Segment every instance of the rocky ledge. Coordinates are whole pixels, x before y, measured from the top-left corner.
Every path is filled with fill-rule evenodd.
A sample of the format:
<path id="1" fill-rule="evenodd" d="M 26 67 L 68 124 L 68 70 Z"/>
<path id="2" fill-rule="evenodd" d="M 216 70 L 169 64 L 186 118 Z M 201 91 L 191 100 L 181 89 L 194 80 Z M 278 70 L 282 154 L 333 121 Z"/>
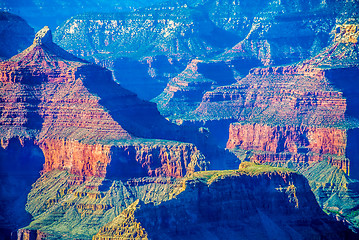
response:
<path id="1" fill-rule="evenodd" d="M 271 239 L 275 228 L 275 239 L 304 238 L 349 239 L 357 236 L 340 223 L 326 215 L 317 204 L 306 179 L 302 176 L 288 169 L 278 168 L 246 162 L 241 164 L 239 170 L 197 172 L 182 179 L 146 178 L 124 181 L 112 181 L 95 178 L 84 182 L 74 181 L 74 176 L 58 170 L 47 173 L 35 183 L 29 196 L 28 211 L 35 215 L 35 220 L 19 233 L 20 237 L 31 233 L 34 239 L 41 238 L 40 232 L 45 232 L 53 237 L 61 236 L 67 238 L 96 239 L 118 239 L 123 237 L 149 239 L 207 239 L 215 236 L 221 239 L 232 239 L 238 237 L 246 239 Z"/>

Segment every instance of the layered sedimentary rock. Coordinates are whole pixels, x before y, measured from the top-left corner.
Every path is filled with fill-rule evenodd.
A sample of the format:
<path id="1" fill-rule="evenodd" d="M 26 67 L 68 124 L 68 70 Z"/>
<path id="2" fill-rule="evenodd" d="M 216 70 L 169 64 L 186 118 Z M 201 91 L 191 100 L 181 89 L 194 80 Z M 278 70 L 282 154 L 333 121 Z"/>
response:
<path id="1" fill-rule="evenodd" d="M 333 31 L 334 39 L 332 44 L 315 57 L 295 65 L 252 69 L 249 75 L 232 85 L 221 87 L 206 93 L 200 106 L 194 112 L 198 115 L 209 119 L 224 118 L 230 118 L 239 122 L 230 124 L 229 138 L 226 147 L 233 149 L 239 158 L 268 164 L 290 166 L 302 172 L 311 181 L 311 185 L 321 206 L 329 211 L 337 211 L 338 215 L 356 224 L 356 211 L 358 204 L 358 189 L 355 180 L 351 180 L 348 175 L 356 180 L 358 176 L 358 161 L 356 148 L 358 141 L 358 98 L 359 94 L 357 90 L 358 56 L 358 51 L 356 43 L 358 23 L 351 19 L 344 24 L 336 26 Z M 340 180 L 333 180 L 348 178 L 345 184 Z M 327 164 L 321 171 L 322 164 Z M 336 173 L 333 167 L 342 174 Z M 314 179 L 312 174 L 319 176 Z"/>
<path id="2" fill-rule="evenodd" d="M 81 179 L 110 176 L 114 178 L 157 176 L 182 177 L 196 170 L 205 169 L 207 164 L 204 157 L 194 144 L 188 143 L 152 139 L 156 138 L 176 140 L 186 138 L 186 134 L 176 126 L 171 124 L 158 113 L 155 104 L 141 100 L 134 94 L 114 82 L 110 71 L 73 56 L 53 43 L 51 32 L 47 26 L 37 33 L 31 46 L 19 54 L 6 61 L 0 63 L 0 107 L 1 171 L 5 173 L 1 180 L 5 188 L 18 187 L 14 194 L 7 194 L 5 190 L 1 191 L 4 221 L 0 224 L 1 229 L 15 229 L 24 225 L 28 216 L 19 217 L 21 209 L 25 206 L 23 193 L 29 192 L 29 187 L 38 176 L 43 165 L 42 173 L 57 169 L 66 170 Z M 19 203 L 16 214 L 10 214 Z M 10 201 L 19 196 L 19 201 Z M 29 165 L 28 171 L 23 170 Z"/>
<path id="3" fill-rule="evenodd" d="M 184 5 L 180 6 L 169 4 L 121 14 L 85 14 L 73 17 L 56 31 L 55 40 L 65 49 L 74 54 L 110 67 L 113 71 L 117 81 L 130 90 L 135 92 L 142 98 L 149 100 L 161 93 L 168 81 L 182 71 L 190 60 L 198 56 L 213 55 L 222 51 L 223 47 L 232 45 L 239 40 L 236 36 L 219 29 L 201 10 L 188 7 Z M 221 37 L 213 40 L 213 35 Z"/>
<path id="4" fill-rule="evenodd" d="M 163 6 L 143 9 L 136 11 L 127 13 L 107 14 L 85 14 L 76 16 L 70 19 L 56 31 L 55 39 L 63 48 L 77 55 L 84 57 L 93 57 L 101 58 L 101 54 L 105 57 L 126 56 L 138 57 L 162 55 L 179 57 L 184 56 L 199 56 L 214 53 L 230 43 L 235 43 L 235 35 L 231 39 L 227 39 L 225 43 L 219 41 L 232 35 L 216 27 L 203 12 L 198 9 L 190 8 L 185 5 L 172 7 L 169 3 L 169 6 Z M 223 34 L 217 39 L 213 39 L 212 34 Z M 79 44 L 84 47 L 78 49 Z"/>
<path id="5" fill-rule="evenodd" d="M 167 141 L 165 140 L 150 140 L 119 141 L 111 145 L 95 144 L 84 144 L 80 142 L 71 140 L 54 140 L 51 139 L 41 142 L 40 147 L 44 154 L 45 160 L 43 171 L 45 173 L 55 169 L 60 169 L 67 170 L 71 173 L 81 177 L 112 177 L 119 178 L 149 176 L 156 176 L 183 177 L 188 173 L 192 173 L 196 170 L 205 169 L 207 164 L 203 156 L 200 152 L 193 144 Z"/>
<path id="6" fill-rule="evenodd" d="M 232 239 L 238 237 L 249 239 L 257 238 L 264 239 L 269 239 L 273 236 L 273 232 L 268 230 L 274 228 L 277 239 L 298 238 L 310 239 L 320 237 L 331 239 L 349 239 L 356 236 L 349 231 L 340 223 L 325 215 L 318 206 L 305 178 L 290 170 L 246 163 L 241 165 L 239 170 L 198 172 L 191 176 L 183 179 L 153 178 L 146 178 L 123 181 L 103 181 L 98 177 L 81 183 L 73 180 L 74 175 L 58 170 L 46 173 L 35 184 L 29 196 L 28 209 L 36 218 L 26 229 L 36 236 L 36 229 L 41 232 L 45 231 L 53 238 L 57 236 L 87 239 L 116 239 L 126 237 L 134 239 L 146 238 L 151 239 L 207 239 L 215 236 L 221 239 Z"/>
<path id="7" fill-rule="evenodd" d="M 233 72 L 231 70 L 226 64 L 219 62 L 206 62 L 195 59 L 188 64 L 185 70 L 173 79 L 171 79 L 167 86 L 161 94 L 152 100 L 153 102 L 157 103 L 159 111 L 163 116 L 171 118 L 179 118 L 196 109 L 199 105 L 205 92 L 214 88 L 219 85 L 229 84 L 235 81 Z"/>
<path id="8" fill-rule="evenodd" d="M 82 0 L 72 1 L 70 5 L 60 0 L 51 0 L 45 3 L 39 2 L 35 0 L 30 0 L 25 4 L 20 4 L 19 2 L 5 1 L 1 3 L 1 8 L 15 13 L 22 16 L 29 24 L 37 29 L 41 29 L 44 25 L 48 25 L 52 29 L 54 29 L 61 24 L 67 19 L 75 15 L 85 12 L 115 12 L 132 11 L 138 8 L 144 7 L 163 2 L 165 0 L 154 0 L 150 2 L 143 0 L 131 0 L 123 2 L 113 1 L 88 1 L 86 5 Z"/>
<path id="9" fill-rule="evenodd" d="M 337 214 L 352 223 L 356 224 L 358 200 L 358 189 L 354 181 L 347 176 L 358 178 L 358 122 L 359 93 L 358 88 L 358 47 L 356 43 L 358 36 L 358 23 L 355 18 L 347 20 L 344 24 L 336 24 L 331 32 L 333 41 L 330 45 L 312 58 L 293 65 L 264 67 L 251 69 L 246 77 L 242 78 L 238 75 L 237 82 L 231 85 L 219 87 L 204 94 L 201 103 L 195 110 L 176 116 L 175 110 L 169 118 L 173 121 L 183 124 L 195 124 L 210 127 L 209 131 L 218 136 L 221 131 L 229 133 L 225 141 L 228 148 L 233 150 L 240 159 L 275 165 L 277 164 L 292 167 L 302 172 L 311 181 L 311 185 L 321 206 L 326 209 L 340 209 Z M 332 179 L 348 178 L 349 184 L 343 184 Z M 313 167 L 318 178 L 313 179 L 310 173 Z M 320 166 L 327 164 L 321 173 Z M 218 138 L 220 144 L 224 138 Z M 342 174 L 337 174 L 334 169 Z"/>
<path id="10" fill-rule="evenodd" d="M 153 104 L 140 100 L 134 94 L 114 83 L 108 70 L 85 62 L 71 55 L 52 43 L 50 30 L 45 28 L 37 34 L 32 46 L 20 54 L 1 64 L 2 118 L 2 143 L 4 148 L 12 138 L 28 139 L 33 137 L 38 141 L 40 148 L 43 149 L 46 160 L 45 171 L 57 167 L 48 167 L 52 165 L 59 167 L 72 168 L 76 172 L 82 169 L 84 175 L 93 175 L 104 176 L 100 169 L 104 167 L 104 172 L 109 159 L 109 149 L 119 140 L 134 139 L 138 137 L 171 137 L 168 133 L 172 131 L 171 126 L 166 120 L 161 117 Z M 98 166 L 76 166 L 77 160 L 89 154 L 87 165 L 98 161 L 102 163 Z M 50 163 L 54 158 L 53 154 L 61 154 L 65 156 L 59 158 L 62 165 L 58 162 Z"/>
<path id="11" fill-rule="evenodd" d="M 20 17 L 16 15 L 6 12 L 0 11 L 0 39 L 1 43 L 0 50 L 0 60 L 4 60 L 9 58 L 22 51 L 30 45 L 32 41 L 34 34 L 34 30 Z"/>
<path id="12" fill-rule="evenodd" d="M 227 1 L 208 0 L 206 1 L 174 1 L 126 13 L 116 14 L 102 13 L 78 15 L 69 19 L 56 32 L 56 40 L 62 47 L 78 56 L 94 61 L 113 70 L 117 81 L 130 90 L 135 92 L 142 98 L 149 100 L 161 93 L 169 80 L 181 72 L 190 61 L 197 57 L 204 59 L 210 57 L 227 63 L 238 71 L 241 76 L 245 76 L 250 68 L 259 66 L 275 64 L 287 64 L 306 59 L 317 53 L 328 44 L 330 37 L 330 31 L 337 21 L 350 17 L 355 13 L 355 4 L 348 1 L 343 7 L 339 1 L 324 2 L 315 0 L 307 2 L 297 2 L 294 6 L 291 1 L 262 1 L 255 4 L 250 1 Z M 121 65 L 124 61 L 127 65 L 126 69 L 136 69 L 135 73 L 128 73 Z M 150 59 L 154 62 L 163 63 L 154 67 L 147 63 Z M 145 89 L 137 88 L 138 84 L 145 85 Z M 351 9 L 348 5 L 354 5 Z"/>
<path id="13" fill-rule="evenodd" d="M 346 155 L 347 133 L 357 127 L 357 108 L 358 104 L 356 86 L 355 82 L 358 62 L 358 50 L 356 45 L 351 42 L 352 38 L 339 37 L 345 33 L 338 31 L 332 45 L 313 58 L 296 65 L 252 69 L 249 75 L 232 85 L 220 87 L 204 94 L 201 105 L 193 112 L 194 116 L 209 120 L 217 118 L 239 120 L 240 124 L 232 124 L 230 135 L 227 145 L 230 149 L 240 145 L 247 150 L 251 149 L 263 151 L 282 152 L 289 152 L 296 153 L 298 148 L 318 154 L 331 154 L 339 157 Z M 346 24 L 355 27 L 356 24 Z M 322 138 L 327 135 L 328 139 Z"/>
<path id="14" fill-rule="evenodd" d="M 321 128 L 302 126 L 271 126 L 263 124 L 248 124 L 235 123 L 230 125 L 227 147 L 231 149 L 239 148 L 243 150 L 249 150 L 254 152 L 250 159 L 261 163 L 272 162 L 285 162 L 291 160 L 295 162 L 310 163 L 326 160 L 330 164 L 335 166 L 349 174 L 350 168 L 350 161 L 346 157 L 347 132 L 345 129 L 331 128 Z"/>
<path id="15" fill-rule="evenodd" d="M 212 21 L 218 26 L 241 36 L 241 41 L 230 49 L 226 49 L 218 58 L 233 65 L 245 75 L 247 73 L 242 70 L 249 70 L 249 68 L 262 65 L 267 66 L 275 64 L 287 64 L 306 59 L 316 54 L 330 42 L 330 32 L 337 22 L 341 24 L 348 18 L 356 17 L 358 12 L 358 6 L 356 1 L 326 1 L 326 2 L 315 0 L 305 2 L 301 1 L 294 2 L 285 0 L 283 1 L 262 1 L 254 3 L 250 1 L 212 1 L 206 6 L 209 10 Z"/>

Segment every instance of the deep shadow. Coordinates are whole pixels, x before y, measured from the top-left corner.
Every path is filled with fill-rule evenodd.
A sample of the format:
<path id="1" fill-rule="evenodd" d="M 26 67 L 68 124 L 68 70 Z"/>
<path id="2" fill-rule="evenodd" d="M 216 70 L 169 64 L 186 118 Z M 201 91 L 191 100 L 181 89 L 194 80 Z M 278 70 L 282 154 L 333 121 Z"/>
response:
<path id="1" fill-rule="evenodd" d="M 334 69 L 326 71 L 326 77 L 338 88 L 343 92 L 343 96 L 346 98 L 347 108 L 345 114 L 350 117 L 359 118 L 359 69 L 354 67 L 346 68 Z M 359 179 L 359 129 L 349 129 L 347 132 L 347 142 L 346 155 L 350 160 L 350 175 L 352 178 Z"/>
<path id="2" fill-rule="evenodd" d="M 209 159 L 224 162 L 233 162 L 237 159 L 232 154 L 217 146 L 217 142 L 226 142 L 228 138 L 228 123 L 225 123 L 219 127 L 214 127 L 219 134 L 213 134 L 221 140 L 214 140 L 211 135 L 209 138 L 205 133 L 198 131 L 199 125 L 192 125 L 178 126 L 166 120 L 158 111 L 155 104 L 140 99 L 133 93 L 123 88 L 112 80 L 111 72 L 99 66 L 93 65 L 86 65 L 79 68 L 76 73 L 76 78 L 81 78 L 86 88 L 93 94 L 100 97 L 100 103 L 124 129 L 134 136 L 144 138 L 173 140 L 192 143 L 196 145 L 199 150 Z M 137 166 L 133 166 L 133 173 L 129 176 L 142 176 L 143 172 L 137 169 Z M 121 162 L 120 165 L 112 169 L 121 169 Z M 223 126 L 227 130 L 221 131 Z M 108 171 L 113 171 L 110 169 L 114 166 L 110 166 Z M 134 159 L 134 164 L 138 164 Z M 223 165 L 221 162 L 219 165 Z"/>
<path id="3" fill-rule="evenodd" d="M 246 57 L 248 58 L 236 58 L 230 61 L 230 64 L 232 64 L 235 70 L 238 71 L 241 76 L 245 76 L 248 75 L 250 69 L 255 68 L 253 67 L 258 67 L 262 66 L 262 64 L 258 59 L 254 58 L 250 58 Z"/>
<path id="4" fill-rule="evenodd" d="M 101 98 L 99 102 L 110 113 L 114 120 L 118 122 L 124 129 L 137 137 L 148 138 L 171 139 L 176 140 L 181 137 L 178 135 L 179 127 L 170 123 L 163 117 L 159 113 L 155 104 L 138 98 L 136 94 L 127 90 L 112 80 L 112 76 L 110 71 L 101 67 L 94 65 L 85 65 L 77 69 L 76 78 L 82 78 L 85 87 L 93 94 Z"/>
<path id="5" fill-rule="evenodd" d="M 219 85 L 229 85 L 235 82 L 233 71 L 223 62 L 218 62 L 216 63 L 198 63 L 198 72 L 202 74 L 204 77 L 215 81 Z"/>
<path id="6" fill-rule="evenodd" d="M 359 118 L 359 69 L 354 67 L 350 68 L 333 69 L 325 72 L 327 78 L 338 88 L 342 91 L 347 103 L 347 107 L 346 114 L 353 117 Z"/>
<path id="7" fill-rule="evenodd" d="M 24 146 L 23 147 L 17 139 L 12 139 L 6 149 L 0 148 L 0 207 L 1 211 L 0 214 L 3 218 L 0 219 L 0 239 L 11 239 L 11 233 L 16 240 L 16 230 L 29 224 L 32 217 L 25 210 L 27 195 L 31 191 L 31 186 L 40 176 L 40 171 L 45 160 L 42 152 L 40 148 L 30 141 L 25 141 Z"/>
<path id="8" fill-rule="evenodd" d="M 359 129 L 357 128 L 355 129 L 351 129 L 347 131 L 347 139 L 346 156 L 350 161 L 350 177 L 359 180 Z"/>
<path id="9" fill-rule="evenodd" d="M 166 86 L 170 78 L 174 77 L 179 73 L 184 70 L 188 62 L 184 60 L 177 60 L 173 59 L 171 65 L 167 56 L 160 55 L 152 58 L 151 68 L 155 71 L 155 75 L 151 76 L 149 72 L 150 67 L 148 63 L 143 60 L 142 61 L 134 59 L 124 57 L 116 59 L 114 63 L 114 74 L 116 79 L 121 85 L 127 89 L 136 93 L 141 99 L 149 100 L 155 97 L 161 93 Z"/>
<path id="10" fill-rule="evenodd" d="M 111 162 L 107 168 L 106 178 L 110 179 L 114 179 L 125 180 L 131 178 L 135 178 L 144 177 L 148 176 L 146 169 L 142 168 L 140 163 L 136 162 L 136 151 L 134 148 L 130 148 L 127 152 L 121 150 L 121 149 L 113 147 L 112 150 Z"/>

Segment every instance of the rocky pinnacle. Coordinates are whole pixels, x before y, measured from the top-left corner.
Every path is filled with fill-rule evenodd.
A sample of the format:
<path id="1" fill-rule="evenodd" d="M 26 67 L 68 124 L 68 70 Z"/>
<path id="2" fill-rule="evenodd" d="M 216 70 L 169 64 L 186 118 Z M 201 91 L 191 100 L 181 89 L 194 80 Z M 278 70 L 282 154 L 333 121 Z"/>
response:
<path id="1" fill-rule="evenodd" d="M 46 26 L 41 29 L 41 30 L 36 33 L 33 43 L 35 45 L 44 45 L 53 43 L 52 38 L 52 34 L 50 28 L 47 26 Z"/>

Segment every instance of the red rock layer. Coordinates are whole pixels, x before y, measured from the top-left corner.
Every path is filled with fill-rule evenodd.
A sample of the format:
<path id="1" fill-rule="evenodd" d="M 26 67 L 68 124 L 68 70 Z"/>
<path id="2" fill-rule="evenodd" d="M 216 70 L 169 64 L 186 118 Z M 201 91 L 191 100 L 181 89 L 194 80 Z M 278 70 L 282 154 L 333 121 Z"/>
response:
<path id="1" fill-rule="evenodd" d="M 345 155 L 346 139 L 346 130 L 334 128 L 321 128 L 301 126 L 274 126 L 274 127 L 263 124 L 244 124 L 236 123 L 230 125 L 229 134 L 229 139 L 227 144 L 227 148 L 231 148 L 240 147 L 247 150 L 251 149 L 255 150 L 277 152 L 290 152 L 297 153 L 299 148 L 305 148 L 309 151 L 320 154 L 329 154 L 341 156 Z"/>
<path id="2" fill-rule="evenodd" d="M 141 100 L 133 93 L 123 88 L 113 81 L 111 72 L 101 67 L 91 64 L 68 53 L 52 42 L 51 30 L 45 27 L 36 34 L 33 44 L 24 51 L 7 61 L 0 63 L 0 136 L 1 144 L 5 149 L 12 138 L 16 138 L 21 140 L 31 139 L 38 143 L 45 156 L 44 173 L 53 169 L 68 169 L 71 173 L 81 176 L 90 176 L 105 177 L 107 165 L 111 162 L 112 157 L 111 147 L 117 148 L 117 142 L 139 137 L 154 138 L 178 137 L 179 131 L 160 115 L 155 104 Z M 198 150 L 191 144 L 171 143 L 169 147 L 156 145 L 156 140 L 149 140 L 145 146 L 132 141 L 137 146 L 120 146 L 123 155 L 127 154 L 126 162 L 139 162 L 145 172 L 152 176 L 184 176 L 187 169 L 194 169 L 197 158 L 193 158 L 193 154 L 199 154 Z"/>
<path id="3" fill-rule="evenodd" d="M 49 235 L 38 230 L 20 229 L 19 228 L 17 235 L 17 240 L 46 240 L 49 236 Z"/>
<path id="4" fill-rule="evenodd" d="M 115 145 L 86 144 L 71 140 L 55 140 L 51 139 L 40 142 L 40 147 L 44 153 L 45 161 L 43 173 L 56 169 L 62 169 L 67 170 L 73 174 L 84 177 L 105 177 L 108 170 L 111 171 L 115 177 L 122 177 L 124 166 L 129 175 L 132 171 L 134 172 L 143 170 L 143 176 L 161 176 L 182 177 L 188 173 L 192 173 L 196 170 L 203 169 L 205 164 L 203 156 L 194 145 L 185 143 L 169 142 L 165 142 L 158 144 L 138 142 L 126 143 L 119 143 Z"/>
<path id="5" fill-rule="evenodd" d="M 335 128 L 324 128 L 301 126 L 271 126 L 263 124 L 246 124 L 236 123 L 230 125 L 229 134 L 229 138 L 227 144 L 227 148 L 232 149 L 239 148 L 245 150 L 253 150 L 255 153 L 252 159 L 260 163 L 280 161 L 284 162 L 290 160 L 297 162 L 317 162 L 325 159 L 333 165 L 349 173 L 349 160 L 345 158 L 347 139 L 347 135 L 346 130 Z"/>
<path id="6" fill-rule="evenodd" d="M 40 145 L 45 157 L 45 162 L 43 170 L 44 173 L 56 169 L 64 169 L 69 171 L 70 173 L 82 176 L 88 176 L 105 177 L 106 173 L 106 168 L 110 160 L 110 156 L 109 152 L 111 147 L 98 144 L 91 145 L 89 144 L 83 144 L 77 141 L 53 140 L 44 140 Z"/>
<path id="7" fill-rule="evenodd" d="M 205 94 L 200 105 L 194 112 L 198 117 L 202 116 L 211 119 L 225 118 L 241 119 L 266 122 L 293 124 L 299 125 L 303 124 L 310 125 L 333 125 L 343 121 L 346 108 L 346 100 L 341 92 L 333 89 L 326 78 L 301 75 L 297 74 L 280 74 L 266 73 L 271 70 L 269 68 L 256 70 L 235 84 L 218 88 Z"/>

